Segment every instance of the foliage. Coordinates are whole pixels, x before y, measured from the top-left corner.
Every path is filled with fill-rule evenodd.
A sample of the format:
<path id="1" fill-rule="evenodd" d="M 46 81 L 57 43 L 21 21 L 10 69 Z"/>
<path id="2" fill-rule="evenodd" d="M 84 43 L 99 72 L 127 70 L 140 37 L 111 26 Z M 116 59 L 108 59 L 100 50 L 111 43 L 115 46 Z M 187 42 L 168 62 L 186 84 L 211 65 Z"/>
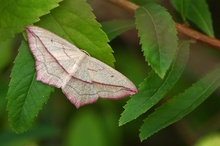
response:
<path id="1" fill-rule="evenodd" d="M 137 3 L 140 7 L 135 10 L 134 16 L 134 20 L 113 20 L 100 23 L 96 20 L 91 8 L 89 4 L 84 0 L 52 0 L 46 1 L 40 0 L 36 1 L 18 0 L 16 2 L 12 0 L 6 1 L 0 0 L 0 10 L 2 14 L 0 21 L 0 70 L 1 76 L 5 76 L 5 71 L 10 64 L 13 56 L 13 49 L 17 46 L 18 54 L 15 59 L 11 72 L 10 78 L 10 82 L 2 77 L 0 78 L 1 82 L 0 89 L 1 93 L 0 98 L 1 113 L 3 116 L 5 108 L 7 108 L 9 122 L 14 132 L 18 133 L 22 133 L 18 139 L 27 139 L 29 140 L 47 138 L 49 134 L 54 137 L 57 136 L 58 128 L 47 129 L 48 133 L 44 134 L 41 123 L 39 129 L 29 130 L 38 116 L 47 121 L 53 114 L 65 117 L 65 110 L 69 109 L 72 117 L 73 106 L 68 106 L 60 104 L 61 108 L 51 102 L 58 100 L 54 98 L 48 103 L 49 96 L 60 96 L 59 91 L 51 92 L 55 89 L 36 80 L 34 59 L 29 50 L 24 31 L 26 25 L 36 25 L 47 29 L 64 38 L 74 44 L 79 48 L 86 51 L 92 56 L 104 62 L 113 67 L 115 61 L 112 48 L 108 45 L 109 40 L 114 43 L 121 34 L 135 28 L 137 29 L 137 36 L 139 36 L 141 47 L 138 57 L 131 51 L 123 49 L 123 53 L 119 54 L 119 50 L 115 50 L 115 54 L 128 69 L 121 69 L 123 73 L 129 76 L 135 83 L 139 85 L 138 89 L 139 93 L 131 97 L 125 105 L 119 121 L 119 125 L 126 125 L 133 121 L 138 123 L 141 118 L 145 118 L 141 126 L 139 136 L 142 141 L 166 127 L 180 120 L 195 109 L 213 93 L 220 86 L 219 65 L 209 71 L 206 71 L 206 74 L 194 81 L 192 85 L 183 85 L 179 87 L 177 84 L 183 77 L 183 73 L 190 72 L 190 70 L 186 70 L 191 51 L 188 51 L 191 45 L 189 40 L 183 40 L 177 33 L 172 15 L 156 0 L 132 0 L 132 3 Z M 63 144 L 66 145 L 92 144 L 97 145 L 109 145 L 110 141 L 115 141 L 114 145 L 121 145 L 121 132 L 116 125 L 120 110 L 117 109 L 117 105 L 108 104 L 101 100 L 96 104 L 96 108 L 89 106 L 77 111 L 70 122 L 65 123 L 67 129 L 63 131 L 65 136 Z M 211 12 L 206 1 L 190 0 L 170 0 L 171 4 L 180 15 L 184 23 L 196 27 L 209 36 L 214 37 L 214 33 L 212 23 Z M 11 146 L 15 143 L 10 143 L 11 139 L 3 139 L 8 136 L 12 138 L 16 136 L 11 133 L 0 134 L 0 143 L 4 142 Z M 55 113 L 51 110 L 45 112 L 44 106 L 49 109 L 54 107 L 58 108 Z M 24 38 L 21 42 L 21 37 L 16 33 L 23 33 Z M 145 69 L 152 69 L 146 76 Z M 141 57 L 146 63 L 138 61 Z M 21 45 L 14 45 L 14 42 L 19 42 Z M 116 67 L 121 65 L 116 61 Z M 87 140 L 83 141 L 86 134 Z M 123 104 L 119 100 L 118 105 Z"/>
<path id="2" fill-rule="evenodd" d="M 11 122 L 11 125 L 14 130 L 19 133 L 26 131 L 29 126 L 33 123 L 34 118 L 38 115 L 38 111 L 42 108 L 43 104 L 46 103 L 52 90 L 51 87 L 36 80 L 36 74 L 34 66 L 34 62 L 33 58 L 30 53 L 27 43 L 28 42 L 23 42 L 19 49 L 19 53 L 16 58 L 14 64 L 15 64 L 12 71 L 11 76 L 11 80 L 9 86 L 8 94 L 7 97 L 8 101 L 8 105 L 7 105 L 9 121 Z"/>
<path id="3" fill-rule="evenodd" d="M 167 92 L 168 91 L 169 91 L 179 78 L 181 75 L 185 67 L 186 63 L 187 62 L 189 53 L 188 54 L 189 44 L 188 42 L 181 42 L 179 45 L 179 51 L 175 58 L 175 60 L 169 72 L 169 73 L 165 79 L 161 79 L 154 71 L 150 72 L 150 73 L 146 79 L 141 84 L 139 88 L 139 94 L 134 95 L 127 103 L 125 107 L 125 111 L 123 112 L 119 122 L 120 125 L 124 124 L 136 118 L 147 111 L 148 110 L 160 100 L 164 97 Z"/>
<path id="4" fill-rule="evenodd" d="M 180 1 L 175 0 L 171 0 L 172 3 L 174 7 L 181 15 L 183 20 L 186 21 L 187 19 L 193 22 L 194 24 L 208 35 L 212 37 L 214 37 L 214 35 L 212 23 L 211 15 L 207 4 L 205 0 L 190 0 L 192 1 L 186 0 L 178 0 Z"/>
<path id="5" fill-rule="evenodd" d="M 156 4 L 148 4 L 139 8 L 135 11 L 136 23 L 137 28 L 140 39 L 140 43 L 142 44 L 142 50 L 146 59 L 151 66 L 158 75 L 162 78 L 164 77 L 172 62 L 173 61 L 177 51 L 177 39 L 175 27 L 170 15 L 168 14 L 164 8 Z M 171 38 L 172 42 L 169 41 Z"/>

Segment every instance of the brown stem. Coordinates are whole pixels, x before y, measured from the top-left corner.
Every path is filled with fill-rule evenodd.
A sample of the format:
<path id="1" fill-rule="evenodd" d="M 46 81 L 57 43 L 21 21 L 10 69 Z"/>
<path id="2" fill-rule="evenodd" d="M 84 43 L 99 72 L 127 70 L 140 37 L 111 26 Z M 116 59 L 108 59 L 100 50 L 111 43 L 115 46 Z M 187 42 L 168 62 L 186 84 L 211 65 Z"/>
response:
<path id="1" fill-rule="evenodd" d="M 207 46 L 212 47 L 216 49 L 220 50 L 220 40 L 214 38 L 208 37 L 208 36 L 201 33 L 192 29 L 187 26 L 183 24 L 181 24 L 175 23 L 176 28 L 179 34 L 183 35 L 192 40 Z M 133 13 L 139 6 L 133 3 L 126 0 L 107 0 L 110 2 L 114 4 L 122 7 Z"/>
<path id="2" fill-rule="evenodd" d="M 183 24 L 180 24 L 176 23 L 175 25 L 178 32 L 179 33 L 191 39 L 192 40 L 193 40 L 204 45 L 215 48 L 216 49 L 220 50 L 220 41 L 214 38 L 209 37 L 201 33 L 194 30 Z"/>

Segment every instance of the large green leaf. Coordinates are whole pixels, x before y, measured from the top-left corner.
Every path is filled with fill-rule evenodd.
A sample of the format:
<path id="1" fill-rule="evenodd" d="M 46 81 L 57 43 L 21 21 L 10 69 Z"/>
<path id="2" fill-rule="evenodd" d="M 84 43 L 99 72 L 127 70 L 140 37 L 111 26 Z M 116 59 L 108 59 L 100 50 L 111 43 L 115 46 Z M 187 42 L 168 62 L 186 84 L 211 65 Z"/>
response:
<path id="1" fill-rule="evenodd" d="M 216 68 L 207 75 L 198 81 L 189 88 L 184 92 L 173 98 L 163 105 L 156 109 L 154 113 L 152 113 L 149 117 L 145 119 L 144 123 L 141 128 L 140 132 L 140 136 L 141 140 L 143 140 L 147 138 L 153 134 L 154 133 L 175 122 L 179 120 L 186 115 L 192 111 L 198 106 L 216 90 L 220 85 L 220 66 L 219 64 Z"/>
<path id="2" fill-rule="evenodd" d="M 163 98 L 166 93 L 170 90 L 179 78 L 181 75 L 184 69 L 188 59 L 189 53 L 189 43 L 187 42 L 181 42 L 179 45 L 179 51 L 174 63 L 172 66 L 170 71 L 166 78 L 163 81 L 153 70 L 140 86 L 138 90 L 140 92 L 132 97 L 127 103 L 124 107 L 124 112 L 123 112 L 119 121 L 119 125 L 125 124 L 126 123 L 136 118 L 147 111 L 148 110 L 154 105 L 162 98 Z"/>
<path id="3" fill-rule="evenodd" d="M 12 70 L 11 76 L 11 80 L 9 85 L 8 96 L 7 94 L 8 103 L 7 107 L 8 113 L 8 117 L 12 127 L 15 132 L 20 133 L 26 130 L 30 127 L 33 122 L 35 117 L 37 116 L 39 111 L 42 107 L 47 101 L 52 90 L 51 87 L 44 84 L 38 81 L 36 81 L 36 77 L 34 61 L 32 56 L 29 50 L 28 46 L 26 42 L 23 42 L 19 49 L 19 53 L 14 63 L 15 64 Z"/>
<path id="4" fill-rule="evenodd" d="M 177 42 L 176 29 L 174 25 L 174 23 L 169 14 L 165 9 L 159 5 L 155 4 L 147 4 L 142 7 L 138 8 L 135 13 L 136 21 L 136 25 L 138 30 L 139 38 L 140 36 L 140 41 L 142 45 L 142 49 L 146 58 L 148 62 L 158 75 L 162 78 L 164 77 L 171 64 L 172 63 L 177 51 L 178 46 Z"/>
<path id="5" fill-rule="evenodd" d="M 112 40 L 119 35 L 133 28 L 135 28 L 134 21 L 130 20 L 112 20 L 114 21 L 110 21 L 104 22 L 102 24 L 102 28 L 105 32 L 110 40 Z"/>
<path id="6" fill-rule="evenodd" d="M 35 22 L 39 21 L 39 17 L 48 13 L 52 9 L 58 6 L 58 2 L 62 1 L 60 0 L 29 0 L 0 0 L 0 11 L 1 15 L 0 24 L 0 42 L 13 37 L 15 33 L 21 32 L 24 28 L 25 25 L 29 25 Z"/>
<path id="7" fill-rule="evenodd" d="M 59 7 L 51 11 L 51 13 L 41 18 L 41 22 L 40 20 L 36 25 L 43 27 L 53 32 L 71 42 L 77 46 L 79 48 L 86 51 L 92 56 L 102 61 L 111 66 L 114 66 L 112 62 L 115 62 L 112 52 L 113 52 L 111 48 L 108 44 L 107 42 L 109 41 L 106 35 L 101 28 L 101 26 L 95 19 L 95 17 L 91 10 L 91 7 L 84 1 L 86 0 L 66 0 L 62 2 L 61 2 Z"/>

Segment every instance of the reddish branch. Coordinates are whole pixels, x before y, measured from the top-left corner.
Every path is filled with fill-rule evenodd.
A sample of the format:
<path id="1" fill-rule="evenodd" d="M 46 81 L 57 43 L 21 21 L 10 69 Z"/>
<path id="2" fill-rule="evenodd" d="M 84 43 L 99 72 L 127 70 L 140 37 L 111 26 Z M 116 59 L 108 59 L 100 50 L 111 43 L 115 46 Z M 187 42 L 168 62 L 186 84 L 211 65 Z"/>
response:
<path id="1" fill-rule="evenodd" d="M 187 26 L 183 24 L 181 24 L 175 23 L 176 28 L 179 34 L 183 35 L 187 37 L 192 40 L 197 42 L 214 48 L 220 50 L 220 41 L 214 38 L 208 37 L 208 36 L 201 33 L 192 29 Z M 114 4 L 122 7 L 133 13 L 139 6 L 138 6 L 135 4 L 126 0 L 107 0 Z"/>

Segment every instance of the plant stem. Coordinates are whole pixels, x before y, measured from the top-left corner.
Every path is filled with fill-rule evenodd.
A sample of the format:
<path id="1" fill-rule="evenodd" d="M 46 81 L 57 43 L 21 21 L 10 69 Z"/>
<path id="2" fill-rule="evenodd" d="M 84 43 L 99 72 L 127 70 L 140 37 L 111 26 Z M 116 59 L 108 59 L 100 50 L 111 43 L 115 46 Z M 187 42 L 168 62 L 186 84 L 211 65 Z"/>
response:
<path id="1" fill-rule="evenodd" d="M 213 38 L 210 37 L 201 33 L 190 28 L 184 24 L 175 23 L 175 26 L 179 34 L 180 34 L 187 37 L 188 38 L 201 44 L 214 48 L 218 50 L 220 50 L 220 40 Z M 116 5 L 120 6 L 133 13 L 139 6 L 133 3 L 126 0 L 107 0 L 110 2 Z"/>

